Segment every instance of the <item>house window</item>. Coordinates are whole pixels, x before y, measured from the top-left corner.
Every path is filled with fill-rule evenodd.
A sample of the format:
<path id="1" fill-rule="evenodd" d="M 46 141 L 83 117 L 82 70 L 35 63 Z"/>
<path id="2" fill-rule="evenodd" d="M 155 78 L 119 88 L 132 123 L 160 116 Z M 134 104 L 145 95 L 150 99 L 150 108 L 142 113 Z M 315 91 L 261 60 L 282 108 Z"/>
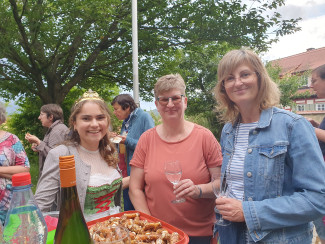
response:
<path id="1" fill-rule="evenodd" d="M 300 77 L 300 78 L 302 86 L 308 86 L 310 84 L 309 77 L 311 75 L 307 74 L 308 75 L 304 74 L 301 76 Z"/>
<path id="2" fill-rule="evenodd" d="M 297 105 L 297 110 L 300 111 L 305 111 L 305 105 Z"/>
<path id="3" fill-rule="evenodd" d="M 325 109 L 325 104 L 317 104 L 316 106 L 316 110 L 319 111 L 324 111 Z"/>

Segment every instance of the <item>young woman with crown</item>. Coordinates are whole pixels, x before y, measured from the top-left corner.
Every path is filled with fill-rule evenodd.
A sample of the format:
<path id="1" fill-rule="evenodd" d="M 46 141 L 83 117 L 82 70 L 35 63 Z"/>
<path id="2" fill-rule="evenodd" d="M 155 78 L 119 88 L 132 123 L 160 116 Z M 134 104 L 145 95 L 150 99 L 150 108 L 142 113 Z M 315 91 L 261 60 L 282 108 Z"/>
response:
<path id="1" fill-rule="evenodd" d="M 59 168 L 59 156 L 74 155 L 76 172 L 77 187 L 80 203 L 86 217 L 96 215 L 97 213 L 109 215 L 116 213 L 120 211 L 120 207 L 122 187 L 122 178 L 117 168 L 118 160 L 115 151 L 115 147 L 111 144 L 108 131 L 110 123 L 110 119 L 108 107 L 101 97 L 95 92 L 89 90 L 75 103 L 71 110 L 71 114 L 69 120 L 69 124 L 71 132 L 70 138 L 61 145 L 51 150 L 46 159 L 43 172 L 38 184 L 35 196 L 38 205 L 43 212 L 46 212 L 60 209 L 59 202 L 60 185 Z"/>

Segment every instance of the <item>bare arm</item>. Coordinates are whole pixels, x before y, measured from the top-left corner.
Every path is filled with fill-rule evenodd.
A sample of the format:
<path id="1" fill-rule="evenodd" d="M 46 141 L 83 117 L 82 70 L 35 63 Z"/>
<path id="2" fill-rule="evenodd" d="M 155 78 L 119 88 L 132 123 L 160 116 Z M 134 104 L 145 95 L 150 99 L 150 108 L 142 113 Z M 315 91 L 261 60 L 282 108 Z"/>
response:
<path id="1" fill-rule="evenodd" d="M 179 182 L 175 187 L 175 189 L 174 193 L 175 193 L 177 198 L 188 197 L 190 197 L 194 199 L 201 198 L 215 198 L 212 187 L 211 182 L 204 184 L 195 185 L 192 180 L 188 179 L 184 179 Z M 211 176 L 217 172 L 221 172 L 221 167 L 215 167 L 213 168 L 209 168 L 209 172 Z"/>
<path id="2" fill-rule="evenodd" d="M 324 142 L 325 142 L 325 130 L 319 129 L 320 128 L 315 128 L 315 132 L 318 140 Z"/>
<path id="3" fill-rule="evenodd" d="M 130 176 L 126 177 L 125 176 L 122 180 L 122 186 L 123 190 L 129 188 Z"/>
<path id="4" fill-rule="evenodd" d="M 1 167 L 0 168 L 0 177 L 7 178 L 7 179 L 11 179 L 13 174 L 15 174 L 25 172 L 29 172 L 29 168 L 28 167 L 20 166 L 3 166 Z"/>
<path id="5" fill-rule="evenodd" d="M 132 166 L 131 167 L 130 184 L 129 191 L 129 195 L 135 210 L 151 215 L 147 204 L 146 197 L 144 193 L 144 186 L 145 182 L 144 181 L 144 171 L 143 169 Z"/>

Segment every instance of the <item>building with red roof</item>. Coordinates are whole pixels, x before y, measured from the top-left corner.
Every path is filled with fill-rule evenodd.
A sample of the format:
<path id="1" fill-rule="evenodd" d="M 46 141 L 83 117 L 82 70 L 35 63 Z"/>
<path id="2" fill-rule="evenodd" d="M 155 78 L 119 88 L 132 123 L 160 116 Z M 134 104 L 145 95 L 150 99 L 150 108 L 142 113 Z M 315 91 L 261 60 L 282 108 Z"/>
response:
<path id="1" fill-rule="evenodd" d="M 325 47 L 320 48 L 309 48 L 305 52 L 297 54 L 283 58 L 271 61 L 272 65 L 278 65 L 281 69 L 280 76 L 283 76 L 291 74 L 303 74 L 304 72 L 313 70 L 321 65 L 325 64 Z M 310 81 L 310 76 L 306 82 L 306 86 L 302 87 L 297 91 L 296 95 L 303 94 L 310 94 L 301 98 L 293 99 L 297 105 L 295 108 L 287 108 L 293 111 L 306 117 L 310 117 L 320 122 L 325 115 L 325 99 L 321 99 L 317 98 L 315 93 L 312 88 L 309 87 Z"/>
<path id="2" fill-rule="evenodd" d="M 314 49 L 316 48 L 310 48 L 306 50 L 306 52 L 301 53 L 290 56 L 272 61 L 273 64 L 276 64 L 280 66 L 282 70 L 280 75 L 291 74 L 301 73 L 308 70 L 312 70 L 316 68 L 325 63 L 325 47 L 321 47 L 323 48 Z"/>

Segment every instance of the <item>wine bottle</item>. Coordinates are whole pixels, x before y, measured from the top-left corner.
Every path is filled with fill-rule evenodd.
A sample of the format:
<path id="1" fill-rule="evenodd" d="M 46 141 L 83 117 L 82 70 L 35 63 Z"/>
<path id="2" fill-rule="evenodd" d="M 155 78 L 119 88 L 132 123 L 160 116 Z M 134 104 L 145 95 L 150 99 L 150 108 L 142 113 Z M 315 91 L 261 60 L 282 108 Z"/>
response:
<path id="1" fill-rule="evenodd" d="M 76 179 L 75 166 L 74 155 L 64 156 L 59 158 L 60 177 L 61 183 L 61 202 L 58 223 L 54 239 L 54 244 L 72 244 L 76 243 L 81 244 L 88 244 L 92 243 L 92 242 L 86 222 L 82 212 L 78 196 L 76 185 Z"/>

